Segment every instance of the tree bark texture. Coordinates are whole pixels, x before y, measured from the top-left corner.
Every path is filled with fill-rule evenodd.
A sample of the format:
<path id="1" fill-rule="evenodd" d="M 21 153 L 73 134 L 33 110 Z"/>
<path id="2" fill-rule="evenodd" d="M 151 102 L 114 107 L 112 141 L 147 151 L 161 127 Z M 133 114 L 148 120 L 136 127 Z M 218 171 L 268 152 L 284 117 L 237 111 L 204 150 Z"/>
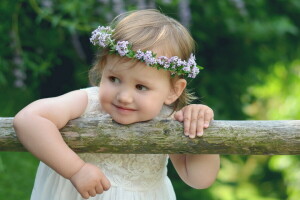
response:
<path id="1" fill-rule="evenodd" d="M 60 131 L 66 143 L 76 152 L 121 153 L 148 154 L 181 153 L 198 154 L 230 154 L 253 155 L 300 155 L 300 120 L 272 121 L 234 121 L 216 120 L 212 122 L 209 128 L 205 130 L 203 136 L 193 139 L 184 136 L 182 123 L 169 119 L 156 119 L 146 122 L 142 122 L 129 125 L 122 125 L 115 122 L 110 117 L 102 117 L 100 118 L 79 118 L 71 121 L 63 128 Z M 14 118 L 0 118 L 0 151 L 27 151 L 17 139 L 12 124 Z"/>

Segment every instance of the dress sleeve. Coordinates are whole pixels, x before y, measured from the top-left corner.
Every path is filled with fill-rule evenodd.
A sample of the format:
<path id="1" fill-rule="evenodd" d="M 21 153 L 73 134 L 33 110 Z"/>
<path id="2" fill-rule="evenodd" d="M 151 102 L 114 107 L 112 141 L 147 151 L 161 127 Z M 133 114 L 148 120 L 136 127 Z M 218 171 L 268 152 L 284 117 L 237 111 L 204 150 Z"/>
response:
<path id="1" fill-rule="evenodd" d="M 81 117 L 87 117 L 93 115 L 95 115 L 103 113 L 99 100 L 99 87 L 91 87 L 82 89 L 80 90 L 84 90 L 87 94 L 88 98 L 88 103 L 86 108 L 84 112 Z"/>

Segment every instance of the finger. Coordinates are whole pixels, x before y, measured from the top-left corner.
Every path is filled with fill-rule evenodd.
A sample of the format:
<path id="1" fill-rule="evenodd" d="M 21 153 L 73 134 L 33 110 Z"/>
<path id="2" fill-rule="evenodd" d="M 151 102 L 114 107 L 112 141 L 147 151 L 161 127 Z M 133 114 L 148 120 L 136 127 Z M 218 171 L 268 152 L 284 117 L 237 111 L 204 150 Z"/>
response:
<path id="1" fill-rule="evenodd" d="M 214 115 L 212 110 L 210 109 L 209 109 L 205 111 L 204 118 L 204 128 L 208 128 L 211 120 L 213 119 Z"/>
<path id="2" fill-rule="evenodd" d="M 198 110 L 193 110 L 191 114 L 191 120 L 190 124 L 189 133 L 190 134 L 189 136 L 190 138 L 194 138 L 196 137 L 196 133 L 198 132 L 196 132 L 199 125 L 199 116 L 202 116 L 200 115 L 199 115 Z M 201 110 L 200 111 L 201 113 Z"/>
<path id="3" fill-rule="evenodd" d="M 198 137 L 199 137 L 203 135 L 204 121 L 204 112 L 202 109 L 198 114 L 197 128 L 196 133 Z"/>
<path id="4" fill-rule="evenodd" d="M 175 121 L 176 120 L 182 122 L 183 120 L 183 111 L 181 110 L 177 112 L 174 114 Z"/>
<path id="5" fill-rule="evenodd" d="M 105 177 L 104 176 L 101 180 L 101 185 L 102 183 L 103 190 L 107 191 L 111 186 L 110 181 Z"/>
<path id="6" fill-rule="evenodd" d="M 184 134 L 187 136 L 189 136 L 190 123 L 191 119 L 191 109 L 188 108 L 190 107 L 187 107 L 184 112 L 183 114 L 184 124 Z"/>
<path id="7" fill-rule="evenodd" d="M 97 194 L 95 189 L 93 189 L 89 191 L 89 195 L 92 197 L 95 197 L 96 195 Z"/>
<path id="8" fill-rule="evenodd" d="M 97 194 L 102 194 L 103 192 L 103 190 L 102 183 L 100 183 L 96 185 L 95 189 Z"/>

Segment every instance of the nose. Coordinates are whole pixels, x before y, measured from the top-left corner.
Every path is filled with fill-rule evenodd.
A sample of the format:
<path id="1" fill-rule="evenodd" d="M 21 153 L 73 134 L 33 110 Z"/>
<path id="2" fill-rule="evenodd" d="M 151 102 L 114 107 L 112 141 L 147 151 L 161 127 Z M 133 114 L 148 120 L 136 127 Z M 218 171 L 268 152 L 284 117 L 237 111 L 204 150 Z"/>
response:
<path id="1" fill-rule="evenodd" d="M 130 91 L 125 89 L 122 89 L 122 90 L 118 92 L 117 97 L 117 101 L 122 104 L 129 104 L 133 102 L 133 97 Z"/>

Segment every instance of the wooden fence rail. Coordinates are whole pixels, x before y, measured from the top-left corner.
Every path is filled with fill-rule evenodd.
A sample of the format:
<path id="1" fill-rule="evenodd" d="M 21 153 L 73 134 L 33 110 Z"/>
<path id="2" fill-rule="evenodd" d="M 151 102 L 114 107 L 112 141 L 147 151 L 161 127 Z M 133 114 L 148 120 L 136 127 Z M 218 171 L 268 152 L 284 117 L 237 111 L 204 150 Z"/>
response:
<path id="1" fill-rule="evenodd" d="M 80 118 L 69 122 L 64 128 L 60 130 L 63 137 L 67 144 L 76 152 L 122 153 L 197 153 L 220 154 L 267 155 L 300 155 L 300 120 L 272 121 L 230 121 L 216 120 L 212 122 L 210 127 L 206 129 L 202 138 L 190 139 L 183 135 L 183 124 L 173 120 L 165 119 L 157 119 L 146 122 L 129 125 L 121 125 L 114 122 L 108 117 L 101 118 Z M 0 151 L 26 151 L 17 138 L 13 128 L 13 118 L 0 118 Z"/>

